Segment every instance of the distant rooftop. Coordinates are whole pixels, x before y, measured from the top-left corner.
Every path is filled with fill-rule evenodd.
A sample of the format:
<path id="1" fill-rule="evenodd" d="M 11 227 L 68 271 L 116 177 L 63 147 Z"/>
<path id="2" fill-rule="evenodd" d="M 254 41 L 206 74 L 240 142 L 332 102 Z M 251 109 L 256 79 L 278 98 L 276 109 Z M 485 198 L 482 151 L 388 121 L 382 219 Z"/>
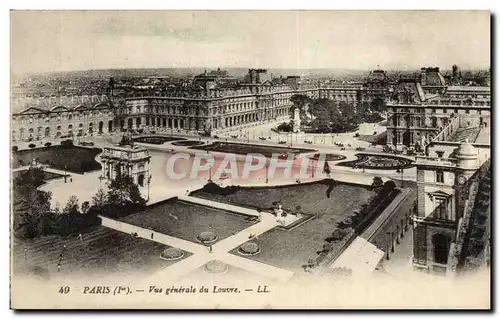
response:
<path id="1" fill-rule="evenodd" d="M 448 86 L 447 89 L 448 93 L 450 91 L 471 91 L 469 92 L 475 91 L 473 92 L 482 91 L 490 91 L 491 89 L 490 87 L 484 86 Z"/>

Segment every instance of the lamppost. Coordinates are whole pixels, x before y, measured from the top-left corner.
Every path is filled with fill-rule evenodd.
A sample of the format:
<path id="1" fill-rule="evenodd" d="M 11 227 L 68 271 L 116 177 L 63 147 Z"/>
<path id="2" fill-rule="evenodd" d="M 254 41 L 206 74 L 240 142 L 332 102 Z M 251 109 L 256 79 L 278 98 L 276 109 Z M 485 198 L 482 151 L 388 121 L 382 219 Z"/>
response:
<path id="1" fill-rule="evenodd" d="M 148 193 L 147 202 L 149 202 L 150 198 L 150 185 L 152 177 L 150 174 L 148 178 L 148 184 L 147 182 L 148 188 Z"/>
<path id="2" fill-rule="evenodd" d="M 405 187 L 404 186 L 404 173 L 403 175 L 404 171 L 405 170 L 401 169 L 401 188 Z"/>
<path id="3" fill-rule="evenodd" d="M 269 166 L 266 162 L 265 178 L 265 182 L 267 185 L 268 181 L 268 170 Z"/>

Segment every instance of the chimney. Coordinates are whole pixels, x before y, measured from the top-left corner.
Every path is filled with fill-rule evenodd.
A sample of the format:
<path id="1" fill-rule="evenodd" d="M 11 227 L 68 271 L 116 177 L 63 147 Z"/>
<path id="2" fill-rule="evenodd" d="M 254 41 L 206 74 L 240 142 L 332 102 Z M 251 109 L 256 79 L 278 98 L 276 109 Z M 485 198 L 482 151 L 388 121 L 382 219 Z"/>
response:
<path id="1" fill-rule="evenodd" d="M 425 86 L 426 84 L 426 70 L 427 72 L 426 68 L 421 68 L 420 80 L 421 84 L 421 85 Z"/>

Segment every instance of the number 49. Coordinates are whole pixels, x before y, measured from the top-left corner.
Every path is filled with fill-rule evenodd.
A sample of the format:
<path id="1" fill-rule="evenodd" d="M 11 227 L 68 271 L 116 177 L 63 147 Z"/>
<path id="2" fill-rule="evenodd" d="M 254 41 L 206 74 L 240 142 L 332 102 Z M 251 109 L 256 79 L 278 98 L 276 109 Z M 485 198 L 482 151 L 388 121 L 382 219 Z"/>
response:
<path id="1" fill-rule="evenodd" d="M 68 286 L 63 286 L 65 287 L 60 287 L 59 292 L 61 294 L 68 294 L 70 291 L 70 287 Z"/>

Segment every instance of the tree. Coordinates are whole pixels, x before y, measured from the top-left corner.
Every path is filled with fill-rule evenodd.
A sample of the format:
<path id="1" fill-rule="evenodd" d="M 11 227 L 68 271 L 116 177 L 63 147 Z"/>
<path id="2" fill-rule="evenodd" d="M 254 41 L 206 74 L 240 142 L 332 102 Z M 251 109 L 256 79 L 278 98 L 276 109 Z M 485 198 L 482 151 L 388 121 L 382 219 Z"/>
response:
<path id="1" fill-rule="evenodd" d="M 12 145 L 12 152 L 17 152 L 18 150 L 18 146 L 14 145 L 13 147 Z"/>
<path id="2" fill-rule="evenodd" d="M 377 176 L 373 178 L 373 181 L 371 186 L 376 190 L 380 189 L 384 184 L 382 178 Z"/>
<path id="3" fill-rule="evenodd" d="M 33 238 L 37 236 L 39 229 L 38 224 L 42 217 L 50 211 L 50 201 L 53 195 L 49 192 L 38 190 L 33 181 L 31 174 L 28 172 L 16 178 L 13 184 L 13 225 L 16 235 L 21 235 L 22 237 Z"/>
<path id="4" fill-rule="evenodd" d="M 92 206 L 101 207 L 107 204 L 107 196 L 103 189 L 99 189 L 96 194 L 92 197 Z"/>
<path id="5" fill-rule="evenodd" d="M 86 214 L 88 211 L 90 207 L 89 201 L 84 201 L 81 205 L 81 210 L 82 214 Z"/>
<path id="6" fill-rule="evenodd" d="M 30 148 L 35 148 L 36 146 L 36 145 L 32 143 L 27 146 Z"/>
<path id="7" fill-rule="evenodd" d="M 75 195 L 71 195 L 73 196 L 70 196 L 64 208 L 63 207 L 63 212 L 64 214 L 77 215 L 81 212 L 79 212 L 79 206 L 78 199 Z"/>
<path id="8" fill-rule="evenodd" d="M 111 181 L 108 194 L 108 199 L 110 203 L 117 205 L 122 205 L 128 202 L 135 204 L 145 205 L 145 199 L 143 199 L 140 193 L 138 186 L 134 182 L 131 176 L 125 174 Z"/>

